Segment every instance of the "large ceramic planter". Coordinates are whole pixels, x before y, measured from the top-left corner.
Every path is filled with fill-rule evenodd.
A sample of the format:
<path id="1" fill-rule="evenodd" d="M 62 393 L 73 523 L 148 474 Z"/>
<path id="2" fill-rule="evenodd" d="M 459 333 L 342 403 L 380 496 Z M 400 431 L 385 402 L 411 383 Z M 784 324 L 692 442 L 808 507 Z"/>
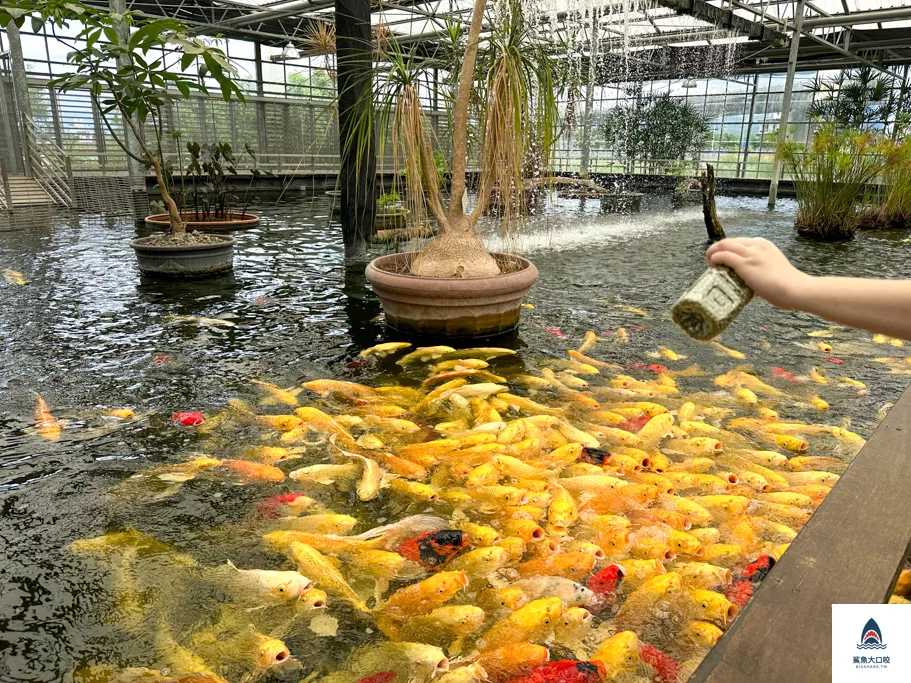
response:
<path id="1" fill-rule="evenodd" d="M 249 213 L 229 213 L 229 220 L 194 220 L 193 214 L 182 214 L 182 218 L 186 221 L 186 229 L 189 233 L 193 231 L 234 230 L 241 230 L 255 226 L 261 221 L 259 217 Z M 144 219 L 147 226 L 167 230 L 170 226 L 170 219 L 168 214 L 157 214 L 148 216 Z"/>
<path id="2" fill-rule="evenodd" d="M 523 299 L 538 278 L 538 269 L 529 261 L 520 257 L 502 254 L 492 254 L 502 266 L 511 262 L 519 269 L 495 277 L 459 279 L 418 277 L 407 274 L 414 254 L 394 254 L 377 258 L 367 266 L 366 277 L 382 302 L 387 324 L 400 332 L 424 336 L 443 337 L 476 337 L 491 336 L 510 331 L 517 326 Z"/>
<path id="3" fill-rule="evenodd" d="M 198 279 L 223 274 L 233 269 L 233 251 L 236 241 L 233 237 L 222 235 L 210 235 L 218 239 L 217 243 L 180 246 L 158 246 L 147 244 L 157 236 L 141 238 L 132 241 L 131 245 L 136 253 L 140 271 L 145 276 L 155 278 L 182 279 Z"/>

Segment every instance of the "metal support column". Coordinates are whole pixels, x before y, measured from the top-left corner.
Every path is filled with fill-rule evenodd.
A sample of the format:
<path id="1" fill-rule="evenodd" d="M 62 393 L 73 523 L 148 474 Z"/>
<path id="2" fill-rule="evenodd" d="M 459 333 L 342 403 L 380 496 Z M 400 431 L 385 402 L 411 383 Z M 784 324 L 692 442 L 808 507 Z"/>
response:
<path id="1" fill-rule="evenodd" d="M 746 177 L 746 173 L 748 166 L 748 161 L 750 150 L 750 146 L 758 89 L 758 84 L 759 74 L 754 74 L 754 81 L 746 133 L 746 137 L 742 165 L 742 169 L 738 169 L 738 177 Z"/>
<path id="2" fill-rule="evenodd" d="M 346 258 L 360 258 L 366 254 L 366 241 L 375 231 L 376 200 L 376 163 L 375 136 L 371 128 L 367 139 L 355 141 L 357 120 L 361 115 L 373 118 L 371 5 L 370 0 L 335 0 L 335 17 L 337 50 L 339 146 L 341 157 L 339 179 L 341 218 Z"/>
<path id="3" fill-rule="evenodd" d="M 256 114 L 257 135 L 260 157 L 265 158 L 268 153 L 267 125 L 265 107 L 265 102 L 258 101 L 254 103 Z M 261 44 L 257 42 L 254 46 L 255 52 L 255 67 L 256 93 L 258 97 L 264 97 L 264 92 L 262 58 Z"/>
<path id="4" fill-rule="evenodd" d="M 592 114 L 595 82 L 597 69 L 596 64 L 596 53 L 598 44 L 598 23 L 600 15 L 597 9 L 592 9 L 590 50 L 588 72 L 588 77 L 585 89 L 584 112 L 583 111 L 581 146 L 580 176 L 587 177 L 589 173 L 591 140 Z"/>
<path id="5" fill-rule="evenodd" d="M 777 138 L 776 153 L 773 166 L 768 203 L 768 209 L 771 210 L 775 207 L 781 171 L 781 162 L 778 151 L 785 141 L 789 122 L 789 113 L 801 33 L 805 10 L 805 0 L 796 0 L 794 7 L 794 24 L 791 39 L 788 67 L 782 101 L 782 109 Z"/>

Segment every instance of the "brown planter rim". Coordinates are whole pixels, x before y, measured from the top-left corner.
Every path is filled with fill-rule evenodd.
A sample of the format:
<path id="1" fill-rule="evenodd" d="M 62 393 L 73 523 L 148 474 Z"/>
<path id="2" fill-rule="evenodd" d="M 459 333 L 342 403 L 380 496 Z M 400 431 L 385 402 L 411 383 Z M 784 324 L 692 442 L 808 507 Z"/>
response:
<path id="1" fill-rule="evenodd" d="M 237 229 L 256 226 L 260 221 L 260 217 L 249 213 L 244 213 L 230 212 L 231 220 L 224 221 L 206 220 L 192 220 L 192 214 L 182 213 L 181 217 L 185 219 L 188 228 L 206 228 Z M 170 226 L 170 218 L 168 213 L 147 216 L 144 220 L 147 226 L 156 227 L 162 227 L 166 228 Z"/>
<path id="2" fill-rule="evenodd" d="M 446 282 L 445 295 L 447 299 L 463 299 L 497 295 L 515 291 L 524 287 L 529 287 L 539 278 L 538 268 L 529 260 L 515 255 L 491 252 L 494 258 L 500 257 L 514 259 L 524 266 L 521 270 L 489 277 L 473 278 L 437 278 L 418 276 L 385 270 L 379 266 L 397 262 L 403 264 L 408 263 L 414 258 L 412 254 L 394 254 L 382 256 L 371 261 L 366 268 L 366 275 L 369 281 L 378 283 L 382 288 L 402 294 L 415 293 L 426 297 L 428 292 L 441 289 L 439 285 Z"/>

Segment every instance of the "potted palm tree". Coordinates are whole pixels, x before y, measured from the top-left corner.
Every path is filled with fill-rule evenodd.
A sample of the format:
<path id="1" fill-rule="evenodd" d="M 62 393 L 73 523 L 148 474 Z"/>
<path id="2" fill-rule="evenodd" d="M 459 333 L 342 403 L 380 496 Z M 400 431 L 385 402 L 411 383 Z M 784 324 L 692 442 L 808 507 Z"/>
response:
<path id="1" fill-rule="evenodd" d="M 414 224 L 419 226 L 427 213 L 437 222 L 438 234 L 417 252 L 392 254 L 373 260 L 365 274 L 382 302 L 387 323 L 400 331 L 425 335 L 458 337 L 487 336 L 507 331 L 517 326 L 521 302 L 539 275 L 533 263 L 516 255 L 489 253 L 476 229 L 489 204 L 492 191 L 503 197 L 521 196 L 528 164 L 535 159 L 540 174 L 545 176 L 552 152 L 557 118 L 551 60 L 535 36 L 533 23 L 525 17 L 519 0 L 504 2 L 503 15 L 491 22 L 492 32 L 479 59 L 480 34 L 487 0 L 475 0 L 470 28 L 451 70 L 459 72 L 451 114 L 452 153 L 450 198 L 447 205 L 442 193 L 429 124 L 418 97 L 419 85 L 427 82 L 421 70 L 442 66 L 404 52 L 391 37 L 376 99 L 379 158 L 384 158 L 385 132 L 389 131 L 394 168 L 405 168 L 405 203 Z M 470 118 L 477 122 L 481 142 L 476 203 L 469 213 L 465 204 Z M 516 202 L 505 201 L 500 213 L 504 233 L 517 218 Z M 348 144 L 358 145 L 358 129 L 368 130 L 374 123 L 366 120 L 357 126 Z"/>
<path id="2" fill-rule="evenodd" d="M 228 236 L 186 232 L 186 222 L 169 190 L 163 144 L 165 135 L 163 109 L 170 100 L 190 97 L 192 92 L 208 94 L 207 86 L 197 76 L 186 73 L 199 59 L 227 101 L 233 96 L 243 100 L 242 92 L 232 79 L 235 71 L 221 50 L 199 38 L 187 36 L 187 26 L 175 19 L 146 19 L 129 12 L 121 14 L 100 10 L 76 0 L 18 0 L 0 9 L 0 22 L 15 21 L 19 26 L 29 17 L 35 31 L 47 23 L 53 31 L 77 22 L 83 27 L 71 45 L 66 38 L 57 38 L 72 49 L 66 59 L 74 70 L 55 79 L 49 84 L 62 92 L 87 89 L 108 132 L 126 154 L 154 171 L 169 219 L 168 232 L 132 241 L 141 272 L 146 275 L 189 278 L 221 273 L 232 268 L 234 239 Z M 124 128 L 131 132 L 128 143 Z"/>

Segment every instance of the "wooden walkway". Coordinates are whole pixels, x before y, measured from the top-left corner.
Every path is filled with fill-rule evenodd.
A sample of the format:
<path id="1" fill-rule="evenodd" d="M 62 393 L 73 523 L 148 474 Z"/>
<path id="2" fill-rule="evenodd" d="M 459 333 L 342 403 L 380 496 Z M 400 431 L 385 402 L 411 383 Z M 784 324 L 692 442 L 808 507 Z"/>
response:
<path id="1" fill-rule="evenodd" d="M 757 594 L 690 679 L 691 683 L 814 683 L 831 681 L 831 604 L 869 604 L 886 602 L 911 546 L 911 390 L 906 390 L 826 499 L 758 589 Z"/>

